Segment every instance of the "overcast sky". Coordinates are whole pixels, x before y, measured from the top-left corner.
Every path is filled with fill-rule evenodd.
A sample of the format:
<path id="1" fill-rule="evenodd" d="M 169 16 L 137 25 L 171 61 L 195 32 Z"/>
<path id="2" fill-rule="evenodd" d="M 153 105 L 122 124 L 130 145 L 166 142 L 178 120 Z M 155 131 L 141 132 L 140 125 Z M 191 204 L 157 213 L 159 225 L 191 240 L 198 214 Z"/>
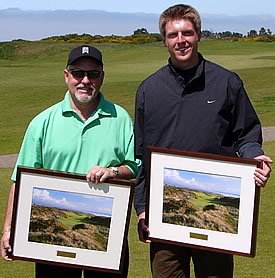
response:
<path id="1" fill-rule="evenodd" d="M 0 2 L 0 41 L 8 41 L 16 39 L 37 40 L 48 37 L 75 33 L 80 34 L 87 33 L 93 35 L 132 35 L 133 31 L 139 28 L 145 28 L 151 33 L 159 32 L 158 27 L 158 21 L 160 13 L 170 6 L 178 3 L 178 2 L 166 0 L 141 0 L 137 1 L 121 0 L 103 0 L 99 1 L 85 0 L 76 1 L 64 0 L 49 0 L 45 1 L 29 0 L 4 0 Z M 228 31 L 241 33 L 245 35 L 251 30 L 259 31 L 261 27 L 268 28 L 275 34 L 275 0 L 264 0 L 257 2 L 249 0 L 233 0 L 229 1 L 215 0 L 202 1 L 194 0 L 187 3 L 198 9 L 202 18 L 202 29 L 214 32 L 219 32 Z M 17 8 L 21 10 L 8 10 L 12 8 Z"/>
<path id="2" fill-rule="evenodd" d="M 159 13 L 170 6 L 179 3 L 185 3 L 181 1 L 157 0 L 141 0 L 137 1 L 121 0 L 101 0 L 97 1 L 87 0 L 74 1 L 68 0 L 49 0 L 45 1 L 29 0 L 2 0 L 0 4 L 0 9 L 13 8 L 20 8 L 26 10 L 42 10 L 46 9 L 50 10 L 61 9 L 75 9 L 79 10 L 92 9 L 96 9 L 115 12 L 136 12 L 155 13 Z M 232 0 L 228 1 L 218 0 L 209 0 L 205 1 L 191 0 L 186 3 L 191 5 L 198 9 L 202 13 L 224 14 L 231 15 L 240 15 L 263 14 L 270 14 L 275 15 L 275 0 L 263 0 L 259 1 L 251 0 Z"/>

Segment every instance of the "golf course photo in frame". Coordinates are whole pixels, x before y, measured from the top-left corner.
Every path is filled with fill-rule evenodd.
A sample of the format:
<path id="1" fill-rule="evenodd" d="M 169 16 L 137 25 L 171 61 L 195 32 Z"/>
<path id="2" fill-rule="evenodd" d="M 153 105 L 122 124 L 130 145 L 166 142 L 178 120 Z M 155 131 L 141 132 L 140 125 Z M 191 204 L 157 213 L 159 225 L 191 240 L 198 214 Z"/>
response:
<path id="1" fill-rule="evenodd" d="M 259 200 L 259 188 L 255 186 L 254 175 L 255 169 L 261 165 L 257 160 L 200 153 L 180 151 L 162 148 L 149 147 L 149 170 L 147 174 L 147 197 L 146 208 L 147 222 L 149 229 L 149 240 L 154 241 L 165 242 L 173 244 L 214 251 L 254 257 L 256 250 L 256 237 Z"/>
<path id="2" fill-rule="evenodd" d="M 127 180 L 111 179 L 103 183 L 96 184 L 86 181 L 85 175 L 80 175 L 34 168 L 18 167 L 12 222 L 11 238 L 13 259 L 27 260 L 88 269 L 118 273 L 122 271 L 125 247 L 129 225 L 132 199 L 133 195 L 133 182 Z"/>

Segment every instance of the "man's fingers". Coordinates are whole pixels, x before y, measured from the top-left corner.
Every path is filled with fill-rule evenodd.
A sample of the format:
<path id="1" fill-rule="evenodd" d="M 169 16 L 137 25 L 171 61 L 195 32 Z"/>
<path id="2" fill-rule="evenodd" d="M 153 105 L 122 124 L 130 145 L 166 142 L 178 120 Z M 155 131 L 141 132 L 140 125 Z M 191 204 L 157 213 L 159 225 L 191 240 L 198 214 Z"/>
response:
<path id="1" fill-rule="evenodd" d="M 149 230 L 148 228 L 145 224 L 145 220 L 144 219 L 140 219 L 138 223 L 138 232 L 140 241 L 148 243 L 149 242 L 151 241 L 149 240 L 148 239 L 149 234 Z"/>

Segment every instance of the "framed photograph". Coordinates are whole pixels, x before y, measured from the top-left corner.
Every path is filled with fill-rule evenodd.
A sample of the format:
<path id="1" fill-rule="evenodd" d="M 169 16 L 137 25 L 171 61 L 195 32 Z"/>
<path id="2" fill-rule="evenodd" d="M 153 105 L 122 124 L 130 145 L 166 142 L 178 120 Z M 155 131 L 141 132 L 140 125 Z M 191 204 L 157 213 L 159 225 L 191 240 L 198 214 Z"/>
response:
<path id="1" fill-rule="evenodd" d="M 108 272 L 121 273 L 123 267 L 124 255 L 130 218 L 132 200 L 133 196 L 133 181 L 115 179 L 111 179 L 104 183 L 98 184 L 87 182 L 85 176 L 32 168 L 18 167 L 12 222 L 11 238 L 13 259 L 19 259 L 51 264 L 56 264 L 86 269 L 91 269 Z"/>
<path id="2" fill-rule="evenodd" d="M 149 228 L 149 240 L 155 241 L 226 253 L 253 257 L 255 254 L 256 242 L 257 220 L 259 204 L 259 187 L 255 187 L 254 174 L 255 170 L 260 163 L 253 159 L 245 159 L 190 152 L 186 152 L 162 148 L 148 147 L 149 170 L 147 174 L 147 183 L 146 221 Z"/>

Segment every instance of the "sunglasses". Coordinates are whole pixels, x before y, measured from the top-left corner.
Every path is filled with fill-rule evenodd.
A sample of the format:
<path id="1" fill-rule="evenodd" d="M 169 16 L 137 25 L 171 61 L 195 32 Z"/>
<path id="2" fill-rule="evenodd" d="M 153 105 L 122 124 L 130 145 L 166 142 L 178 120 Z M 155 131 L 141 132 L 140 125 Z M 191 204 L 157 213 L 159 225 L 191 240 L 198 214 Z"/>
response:
<path id="1" fill-rule="evenodd" d="M 68 70 L 72 75 L 73 77 L 78 79 L 82 79 L 86 76 L 90 79 L 95 79 L 99 78 L 100 74 L 101 76 L 101 71 L 95 70 L 91 70 L 87 71 L 76 69 L 68 69 Z"/>

